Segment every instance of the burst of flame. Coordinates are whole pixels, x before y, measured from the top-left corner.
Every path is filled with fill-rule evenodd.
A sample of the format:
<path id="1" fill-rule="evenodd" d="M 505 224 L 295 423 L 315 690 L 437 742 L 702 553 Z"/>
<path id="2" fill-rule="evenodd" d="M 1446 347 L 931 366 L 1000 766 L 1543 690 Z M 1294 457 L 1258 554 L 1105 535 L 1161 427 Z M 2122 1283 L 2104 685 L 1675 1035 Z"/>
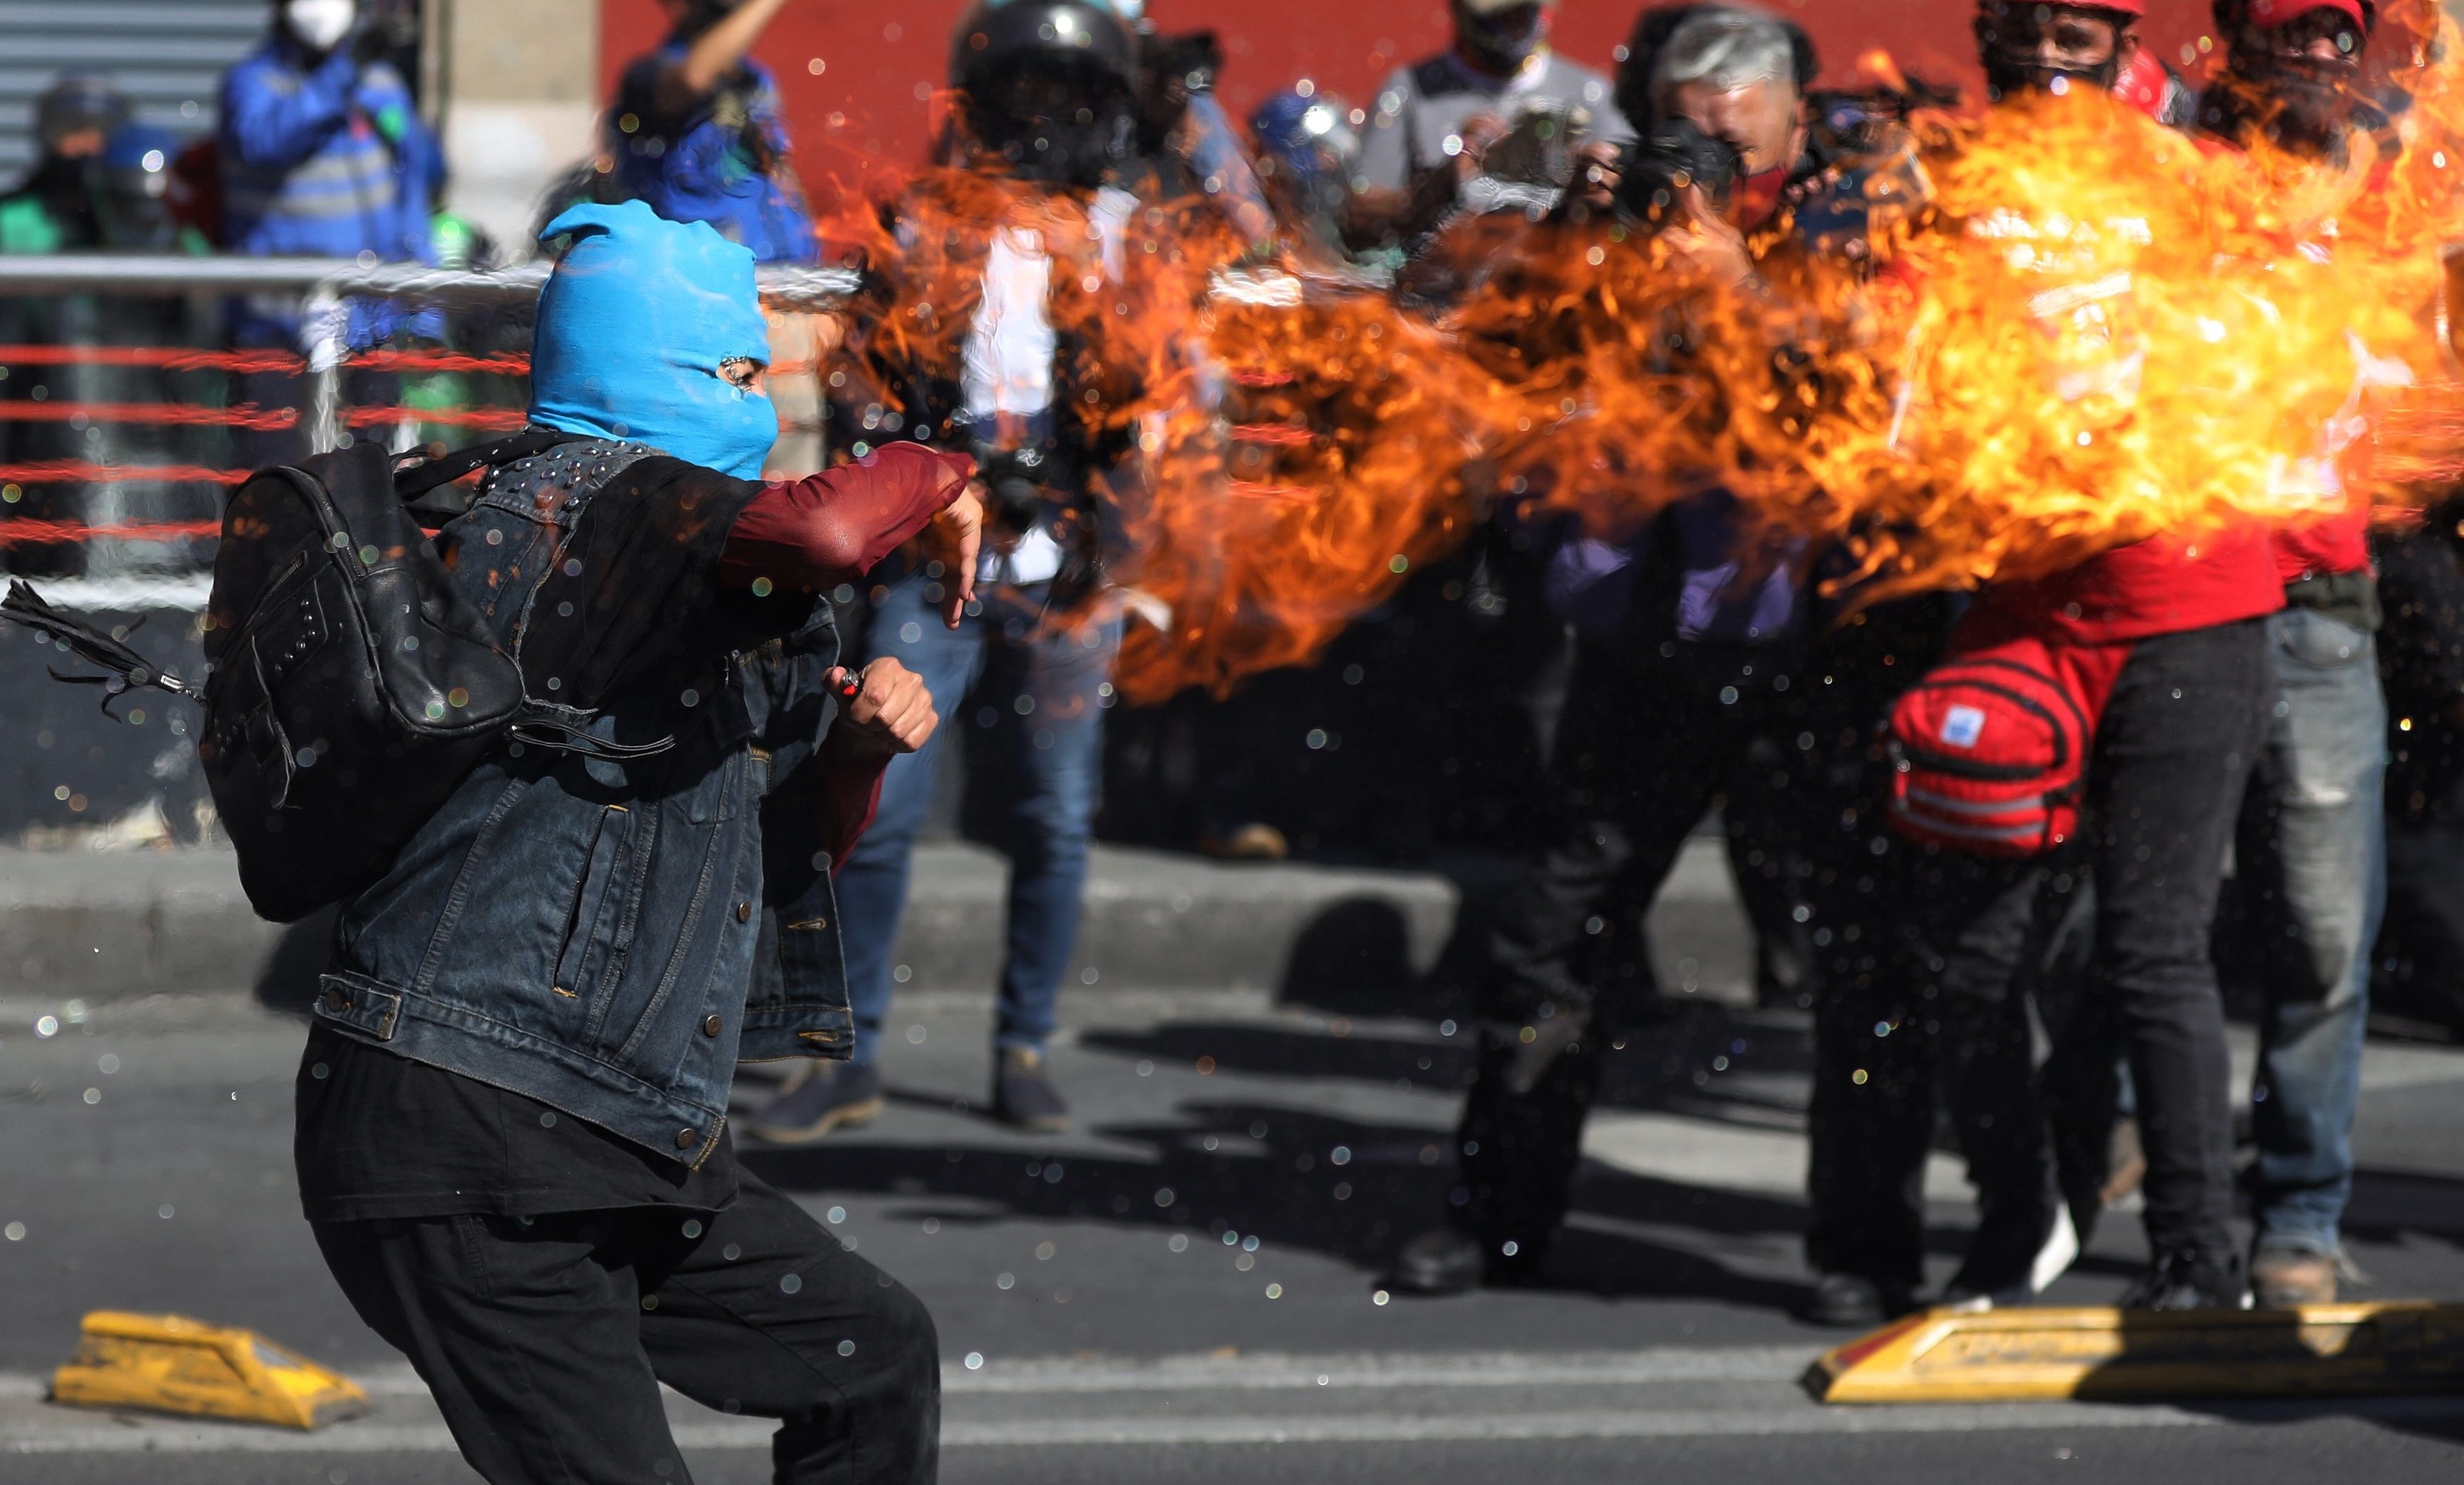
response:
<path id="1" fill-rule="evenodd" d="M 1154 623 L 1132 629 L 1120 683 L 1136 699 L 1303 661 L 1470 526 L 1490 490 L 1578 513 L 1595 531 L 1624 532 L 1691 490 L 1725 487 L 1778 533 L 1844 543 L 1869 594 L 2047 575 L 2118 543 L 2239 523 L 2314 521 L 2365 499 L 2400 508 L 2419 484 L 2463 477 L 2464 389 L 2441 330 L 2446 243 L 2464 238 L 2464 46 L 2424 5 L 2392 159 L 2364 137 L 2336 164 L 2213 149 L 2098 96 L 2039 99 L 1964 120 L 1920 115 L 1897 160 L 1872 176 L 1875 232 L 1848 253 L 1815 258 L 1778 232 L 1755 242 L 1760 286 L 1740 291 L 1699 271 L 1666 235 L 1629 226 L 1480 221 L 1452 246 L 1479 269 L 1466 297 L 1433 325 L 1381 295 L 1331 288 L 1291 268 L 1259 264 L 1206 211 L 1139 210 L 1109 255 L 1081 197 L 965 170 L 936 169 L 901 186 L 896 212 L 840 224 L 878 276 L 854 344 L 954 379 L 993 225 L 1029 227 L 1055 259 L 1051 310 L 1083 421 L 1133 454 L 1108 483 L 1116 576 Z"/>

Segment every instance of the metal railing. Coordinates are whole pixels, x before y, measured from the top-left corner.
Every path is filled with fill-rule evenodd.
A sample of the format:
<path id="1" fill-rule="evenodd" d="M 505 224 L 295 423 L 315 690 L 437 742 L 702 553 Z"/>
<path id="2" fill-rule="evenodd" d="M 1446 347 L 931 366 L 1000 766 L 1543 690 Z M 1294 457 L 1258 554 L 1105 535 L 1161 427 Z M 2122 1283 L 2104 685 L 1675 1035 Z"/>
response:
<path id="1" fill-rule="evenodd" d="M 307 394 L 303 430 L 313 453 L 336 449 L 346 432 L 341 403 L 341 374 L 346 359 L 347 304 L 354 299 L 372 298 L 436 307 L 520 304 L 536 299 L 548 279 L 552 265 L 540 260 L 487 273 L 342 258 L 219 256 L 159 255 L 0 255 L 0 297 L 81 294 L 160 297 L 197 295 L 297 295 L 301 305 Z M 850 270 L 766 264 L 756 272 L 763 302 L 781 309 L 813 310 L 840 304 L 855 291 L 860 277 Z"/>

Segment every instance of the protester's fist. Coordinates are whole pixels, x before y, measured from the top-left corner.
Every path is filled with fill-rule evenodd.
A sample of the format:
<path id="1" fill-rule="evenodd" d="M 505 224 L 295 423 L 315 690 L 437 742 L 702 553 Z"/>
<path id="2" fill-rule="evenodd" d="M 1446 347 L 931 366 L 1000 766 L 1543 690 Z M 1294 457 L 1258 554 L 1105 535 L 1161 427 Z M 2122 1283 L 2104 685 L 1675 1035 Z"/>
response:
<path id="1" fill-rule="evenodd" d="M 863 671 L 857 695 L 844 702 L 839 732 L 847 747 L 883 754 L 910 753 L 920 749 L 933 734 L 938 720 L 930 695 L 920 678 L 893 657 L 872 660 Z M 846 667 L 833 667 L 826 680 L 832 691 L 844 697 L 852 679 Z"/>

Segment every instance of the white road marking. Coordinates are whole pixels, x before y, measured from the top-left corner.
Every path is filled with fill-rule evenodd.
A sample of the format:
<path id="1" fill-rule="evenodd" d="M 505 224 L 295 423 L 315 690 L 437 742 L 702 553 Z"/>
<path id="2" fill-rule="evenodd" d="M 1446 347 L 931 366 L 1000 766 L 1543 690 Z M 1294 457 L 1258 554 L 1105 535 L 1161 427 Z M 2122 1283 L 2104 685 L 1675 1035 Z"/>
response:
<path id="1" fill-rule="evenodd" d="M 2301 1404 L 2248 1404 L 2196 1410 L 2166 1405 L 2058 1404 L 1822 1407 L 1790 1385 L 1809 1355 L 1796 1347 L 1735 1347 L 1615 1353 L 1203 1357 L 1020 1362 L 949 1370 L 944 1448 L 1169 1447 L 1906 1433 L 2210 1427 L 2238 1418 L 2300 1418 Z M 64 1407 L 43 1403 L 40 1376 L 0 1373 L 0 1454 L 170 1453 L 363 1454 L 450 1452 L 454 1443 L 407 1367 L 371 1368 L 360 1378 L 377 1400 L 377 1414 L 310 1432 Z M 1231 1391 L 1255 1397 L 1279 1390 L 1313 1397 L 1331 1387 L 1347 1387 L 1359 1402 L 1339 1409 L 1175 1416 L 1172 1394 Z M 671 1397 L 676 1444 L 690 1450 L 766 1449 L 772 1425 L 760 1419 L 725 1417 Z M 2464 1417 L 2464 1398 L 2345 1401 L 2339 1407 L 2393 1420 Z M 1522 1405 L 1571 1387 L 1628 1389 L 1613 1406 L 1532 1408 Z M 1020 1417 L 967 1417 L 1000 1401 L 1004 1411 L 1037 1395 L 1055 1400 Z M 1702 1383 L 1724 1384 L 1722 1407 L 1701 1407 L 1699 1389 L 1654 1392 Z M 1069 1397 L 1113 1398 L 1076 1417 Z M 1403 1393 L 1382 1408 L 1361 1393 Z M 1156 1399 L 1143 1410 L 1131 1401 L 1141 1393 Z"/>

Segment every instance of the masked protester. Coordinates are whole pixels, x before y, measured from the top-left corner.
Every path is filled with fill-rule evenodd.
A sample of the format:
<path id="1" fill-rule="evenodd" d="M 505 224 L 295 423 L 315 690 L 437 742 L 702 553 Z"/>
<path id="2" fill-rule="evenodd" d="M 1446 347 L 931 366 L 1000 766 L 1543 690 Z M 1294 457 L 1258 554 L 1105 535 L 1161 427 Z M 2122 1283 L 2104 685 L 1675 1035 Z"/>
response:
<path id="1" fill-rule="evenodd" d="M 2201 98 L 2198 116 L 2200 132 L 2244 148 L 2260 139 L 2289 152 L 2338 160 L 2354 130 L 2385 129 L 2388 120 L 2362 95 L 2361 57 L 2375 22 L 2377 6 L 2369 0 L 2219 0 L 2212 12 L 2225 46 L 2225 63 Z"/>
<path id="2" fill-rule="evenodd" d="M 1761 917 L 1798 923 L 1830 910 L 1810 900 L 1809 851 L 1862 852 L 1865 837 L 1837 823 L 1856 799 L 1874 687 L 1886 649 L 1865 658 L 1814 634 L 1812 552 L 1758 540 L 1733 496 L 1714 491 L 1682 499 L 1629 542 L 1574 539 L 1557 551 L 1546 589 L 1579 638 L 1551 766 L 1551 838 L 1498 906 L 1482 989 L 1480 1062 L 1459 1130 L 1461 1178 L 1446 1225 L 1405 1245 L 1394 1272 L 1398 1287 L 1434 1294 L 1537 1277 L 1568 1205 L 1582 1126 L 1610 1043 L 1633 1025 L 1651 983 L 1636 931 L 1688 837 L 1716 802 L 1744 841 L 1738 876 Z M 1866 164 L 1815 144 L 1803 103 L 1814 54 L 1802 33 L 1771 13 L 1743 6 L 1699 5 L 1638 36 L 1619 91 L 1643 111 L 1645 138 L 1617 183 L 1621 199 L 1641 194 L 1625 217 L 1694 261 L 1716 291 L 1781 297 L 1785 260 L 1809 254 L 1863 261 Z M 1669 182 L 1691 205 L 1680 217 L 1651 216 L 1652 179 Z M 1854 631 L 1860 644 L 1882 633 L 1878 624 Z"/>
<path id="3" fill-rule="evenodd" d="M 940 145 L 957 183 L 928 177 L 918 192 L 975 189 L 1012 214 L 988 218 L 911 195 L 891 224 L 908 253 L 972 279 L 973 309 L 941 321 L 930 369 L 874 340 L 856 344 L 868 374 L 849 381 L 887 388 L 889 400 L 838 406 L 839 445 L 857 453 L 920 442 L 974 452 L 994 496 L 993 535 L 976 578 L 982 605 L 952 631 L 931 622 L 959 574 L 903 554 L 867 576 L 862 587 L 867 654 L 896 657 L 921 675 L 938 708 L 964 719 L 969 814 L 1007 850 L 1011 864 L 1005 955 L 998 997 L 991 1113 L 1001 1121 L 1039 1132 L 1066 1127 L 1067 1107 L 1044 1060 L 1079 921 L 1120 619 L 1099 580 L 1098 490 L 1129 462 L 1128 438 L 1081 423 L 1068 349 L 1051 313 L 1056 284 L 1105 280 L 1137 203 L 1117 183 L 1137 162 L 1134 45 L 1119 15 L 1092 0 L 982 0 L 962 16 L 953 35 L 951 80 L 958 96 L 953 129 Z M 752 1118 L 751 1129 L 777 1143 L 809 1142 L 880 1113 L 882 1029 L 892 997 L 892 934 L 850 943 L 847 965 L 855 1044 L 848 1063 L 819 1066 Z M 895 924 L 906 901 L 912 846 L 926 823 L 940 749 L 928 747 L 890 767 L 875 827 L 837 874 L 841 902 L 857 920 Z M 880 267 L 889 276 L 916 270 L 896 261 Z"/>
<path id="4" fill-rule="evenodd" d="M 961 571 L 976 551 L 965 459 L 900 446 L 797 483 L 755 483 L 776 427 L 760 385 L 766 342 L 749 250 L 629 204 L 576 208 L 550 225 L 565 250 L 539 303 L 529 433 L 497 453 L 470 507 L 437 537 L 445 569 L 540 698 L 561 699 L 601 739 L 673 745 L 626 763 L 509 744 L 492 752 L 407 845 L 385 877 L 344 903 L 297 1084 L 296 1155 L 305 1212 L 335 1277 L 364 1321 L 411 1359 L 472 1466 L 488 1480 L 684 1478 L 660 1384 L 723 1409 L 780 1419 L 773 1457 L 780 1476 L 923 1482 L 935 1477 L 939 1396 L 934 1326 L 916 1298 L 736 1163 L 725 1116 L 738 1060 L 826 1055 L 845 1047 L 845 1004 L 781 962 L 836 953 L 841 923 L 820 866 L 864 828 L 887 760 L 930 737 L 935 715 L 915 677 L 891 659 L 865 666 L 851 703 L 825 590 L 921 532 Z"/>
<path id="5" fill-rule="evenodd" d="M 2035 93 L 2062 96 L 2079 87 L 2100 95 L 2112 93 L 2140 52 L 2135 30 L 2145 10 L 2145 0 L 2123 0 L 2111 5 L 2044 5 L 2026 0 L 1984 0 L 1972 24 L 1991 101 L 1995 102 Z"/>
<path id="6" fill-rule="evenodd" d="M 29 175 L 0 199 L 0 252 L 23 254 L 83 250 L 99 245 L 99 230 L 94 216 L 93 164 L 111 135 L 129 122 L 133 112 L 128 99 L 100 76 L 71 72 L 55 79 L 34 101 L 34 133 L 39 158 Z"/>
<path id="7" fill-rule="evenodd" d="M 1989 584 L 1949 636 L 1952 661 L 2036 655 L 2087 724 L 2085 791 L 2078 838 L 2052 853 L 2011 861 L 1971 853 L 1943 835 L 1907 850 L 1901 891 L 1917 906 L 1923 944 L 1904 968 L 1911 990 L 1908 1016 L 1847 1032 L 1816 1069 L 1815 1102 L 1873 1126 L 1883 1152 L 1826 1283 L 1884 1312 L 1910 1302 L 1923 1260 L 1921 1188 L 1932 1075 L 1939 1075 L 1977 1190 L 1980 1220 L 1945 1299 L 1976 1306 L 2021 1300 L 2039 1292 L 2073 1262 L 2101 1210 L 2120 1057 L 2125 1047 L 2144 1141 L 2149 1268 L 2123 1297 L 2126 1307 L 2167 1310 L 2248 1304 L 2243 1260 L 2233 1233 L 2232 1103 L 2222 1003 L 2209 941 L 2229 841 L 2276 695 L 2269 660 L 2269 621 L 2285 600 L 2264 531 L 2246 527 L 2118 547 L 2046 580 Z M 2134 60 L 2140 5 L 2130 0 L 2093 8 L 1986 2 L 1975 26 L 1990 82 L 2001 105 L 2111 89 Z M 2094 881 L 2083 986 L 2054 1021 L 2051 1058 L 2035 1068 L 2030 996 L 2042 949 L 2087 880 Z"/>
<path id="8" fill-rule="evenodd" d="M 2258 1073 L 2253 1095 L 2252 1281 L 2259 1304 L 2272 1307 L 2334 1301 L 2342 1254 L 2340 1227 L 2353 1174 L 2350 1131 L 2358 1097 L 2371 950 L 2385 904 L 2386 852 L 2383 800 L 2387 719 L 2374 642 L 2382 612 L 2367 543 L 2369 500 L 2357 491 L 2348 512 L 2320 522 L 2273 529 L 2270 540 L 2286 609 L 2268 620 L 2274 705 L 2235 836 L 2234 893 L 2227 910 L 2249 927 L 2217 940 L 2252 947 L 2240 960 L 2264 991 Z M 2222 148 L 2265 144 L 2326 169 L 2342 169 L 2354 134 L 2386 127 L 2387 118 L 2362 95 L 2361 58 L 2374 15 L 2365 0 L 2222 0 L 2214 14 L 2227 55 L 2199 109 L 2200 131 Z M 2322 257 L 2335 250 L 2331 233 L 2299 247 Z"/>
<path id="9" fill-rule="evenodd" d="M 429 261 L 431 204 L 443 179 L 444 158 L 405 80 L 385 56 L 396 45 L 391 28 L 370 23 L 355 0 L 276 0 L 271 34 L 222 77 L 219 141 L 224 248 L 241 255 L 370 258 L 383 262 Z M 432 334 L 440 325 L 433 315 L 408 316 L 388 301 L 354 300 L 341 322 L 305 322 L 295 300 L 278 297 L 233 299 L 229 310 L 229 334 L 236 346 L 303 352 L 335 343 L 361 348 L 413 330 Z M 235 400 L 269 409 L 299 406 L 303 378 L 253 372 L 238 378 Z M 257 466 L 288 461 L 304 454 L 304 436 L 295 430 L 253 433 L 242 442 L 242 458 Z M 391 402 L 391 381 L 354 372 L 344 391 L 353 403 Z"/>
<path id="10" fill-rule="evenodd" d="M 1443 221 L 1459 205 L 1484 210 L 1496 188 L 1484 186 L 1484 158 L 1490 145 L 1510 137 L 1549 143 L 1551 155 L 1581 139 L 1615 144 L 1633 138 L 1633 130 L 1613 98 L 1609 79 L 1560 55 L 1548 45 L 1555 0 L 1451 0 L 1455 41 L 1448 51 L 1395 72 L 1382 84 L 1368 121 L 1346 231 L 1355 246 L 1411 242 Z M 1511 191 L 1513 205 L 1550 206 L 1554 195 L 1528 200 Z"/>
<path id="11" fill-rule="evenodd" d="M 609 147 L 623 189 L 672 221 L 708 221 L 723 235 L 751 249 L 758 261 L 811 262 L 818 256 L 818 242 L 791 160 L 791 146 L 773 75 L 749 53 L 789 0 L 661 0 L 671 30 L 658 49 L 627 68 L 608 117 Z"/>
<path id="12" fill-rule="evenodd" d="M 221 139 L 227 248 L 242 254 L 344 256 L 373 254 L 379 261 L 425 260 L 429 204 L 444 166 L 441 153 L 401 75 L 383 57 L 393 42 L 387 29 L 363 24 L 356 0 L 278 0 L 271 36 L 223 77 Z"/>

